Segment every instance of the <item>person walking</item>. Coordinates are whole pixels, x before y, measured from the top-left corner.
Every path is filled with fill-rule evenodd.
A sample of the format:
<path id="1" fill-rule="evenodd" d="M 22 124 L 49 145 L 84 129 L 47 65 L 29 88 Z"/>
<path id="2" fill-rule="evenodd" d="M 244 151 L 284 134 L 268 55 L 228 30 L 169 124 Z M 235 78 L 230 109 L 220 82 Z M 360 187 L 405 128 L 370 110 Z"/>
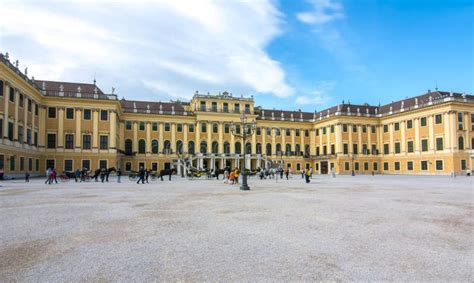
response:
<path id="1" fill-rule="evenodd" d="M 146 183 L 150 183 L 148 181 L 150 172 L 149 169 L 145 169 Z"/>
<path id="2" fill-rule="evenodd" d="M 236 167 L 234 174 L 235 183 L 237 183 L 238 185 L 239 181 L 239 171 Z"/>
<path id="3" fill-rule="evenodd" d="M 84 168 L 81 173 L 81 182 L 85 182 L 85 178 L 87 174 L 87 168 Z"/>
<path id="4" fill-rule="evenodd" d="M 145 179 L 145 171 L 143 167 L 140 167 L 139 172 L 139 178 L 137 182 L 138 185 L 140 181 L 141 181 L 143 185 L 145 181 L 144 177 Z"/>
<path id="5" fill-rule="evenodd" d="M 75 180 L 75 182 L 78 182 L 78 179 L 82 178 L 81 177 L 81 173 L 80 169 L 77 169 L 74 174 Z"/>
<path id="6" fill-rule="evenodd" d="M 121 175 L 122 173 L 120 168 L 118 168 L 116 173 L 117 175 L 117 183 L 121 183 Z"/>
<path id="7" fill-rule="evenodd" d="M 3 180 L 4 172 L 4 171 L 3 167 L 0 167 L 0 180 Z"/>
<path id="8" fill-rule="evenodd" d="M 49 184 L 53 183 L 53 181 L 57 184 L 56 171 L 57 170 L 53 169 L 52 170 L 50 174 L 50 180 Z"/>
<path id="9" fill-rule="evenodd" d="M 47 183 L 50 184 L 51 182 L 51 178 L 50 180 L 51 174 L 51 169 L 49 168 L 47 168 L 46 173 L 47 180 L 46 178 L 45 183 L 46 185 Z"/>
<path id="10" fill-rule="evenodd" d="M 283 179 L 284 171 L 284 169 L 282 168 L 280 168 L 280 179 Z"/>
<path id="11" fill-rule="evenodd" d="M 310 177 L 312 180 L 313 173 L 313 169 L 314 168 L 310 167 Z"/>
<path id="12" fill-rule="evenodd" d="M 305 178 L 305 171 L 303 168 L 301 171 L 301 175 L 302 179 Z"/>
<path id="13" fill-rule="evenodd" d="M 289 180 L 289 169 L 288 167 L 285 171 L 286 179 Z"/>
<path id="14" fill-rule="evenodd" d="M 229 175 L 229 182 L 232 182 L 232 185 L 235 184 L 235 172 L 233 171 L 231 171 Z"/>
<path id="15" fill-rule="evenodd" d="M 229 183 L 229 173 L 227 169 L 224 171 L 224 183 L 227 184 Z"/>
<path id="16" fill-rule="evenodd" d="M 105 168 L 101 168 L 100 173 L 100 178 L 102 183 L 104 183 L 105 178 L 106 174 L 106 170 Z"/>
<path id="17" fill-rule="evenodd" d="M 30 173 L 27 171 L 25 171 L 25 182 L 28 183 L 29 183 L 29 181 Z"/>
<path id="18" fill-rule="evenodd" d="M 306 182 L 306 183 L 310 183 L 310 178 L 311 172 L 309 168 L 306 170 L 305 176 Z"/>

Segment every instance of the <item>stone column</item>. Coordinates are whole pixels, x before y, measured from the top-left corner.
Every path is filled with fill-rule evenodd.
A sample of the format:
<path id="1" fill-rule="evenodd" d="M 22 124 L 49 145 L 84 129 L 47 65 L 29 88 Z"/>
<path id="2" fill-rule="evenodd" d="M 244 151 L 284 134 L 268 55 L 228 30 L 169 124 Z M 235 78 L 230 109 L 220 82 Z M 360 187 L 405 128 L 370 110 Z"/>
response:
<path id="1" fill-rule="evenodd" d="M 331 152 L 331 148 L 330 135 L 331 135 L 330 131 L 330 127 L 327 127 L 326 144 L 327 142 L 327 153 L 329 156 Z"/>
<path id="2" fill-rule="evenodd" d="M 7 82 L 4 82 L 4 110 L 3 129 L 3 137 L 8 138 L 8 128 L 9 110 L 9 86 Z"/>
<path id="3" fill-rule="evenodd" d="M 28 121 L 28 109 L 27 111 L 28 99 L 26 98 L 24 99 L 23 116 L 23 140 L 20 142 L 24 143 L 27 141 L 27 137 Z M 25 158 L 25 162 L 27 159 L 28 158 Z M 26 166 L 25 167 L 26 169 Z"/>
<path id="4" fill-rule="evenodd" d="M 353 153 L 353 127 L 350 123 L 348 126 L 348 134 L 349 140 L 348 149 L 348 153 L 351 154 Z"/>
<path id="5" fill-rule="evenodd" d="M 434 128 L 434 117 L 433 115 L 429 115 L 428 117 L 429 135 L 429 149 L 430 153 L 434 153 L 435 149 L 435 145 Z"/>
<path id="6" fill-rule="evenodd" d="M 290 131 L 291 137 L 291 151 L 294 152 L 295 152 L 295 146 L 296 148 L 295 139 L 295 130 L 293 127 Z"/>
<path id="7" fill-rule="evenodd" d="M 394 131 L 393 123 L 390 123 L 389 126 L 389 151 L 390 155 L 394 155 L 394 140 L 393 129 Z"/>
<path id="8" fill-rule="evenodd" d="M 266 128 L 264 127 L 261 128 L 262 138 L 262 154 L 265 154 L 266 156 Z"/>
<path id="9" fill-rule="evenodd" d="M 256 132 L 254 132 L 254 135 L 253 133 L 251 140 L 252 138 L 251 145 L 251 150 L 253 154 L 256 154 Z"/>
<path id="10" fill-rule="evenodd" d="M 76 150 L 80 150 L 82 146 L 81 145 L 82 132 L 81 128 L 82 124 L 82 109 L 78 108 L 75 111 L 75 146 L 74 146 Z"/>
<path id="11" fill-rule="evenodd" d="M 119 125 L 119 135 L 120 149 L 125 150 L 125 124 L 124 122 L 120 122 Z"/>
<path id="12" fill-rule="evenodd" d="M 158 139 L 159 152 L 163 152 L 164 148 L 164 126 L 163 122 L 159 122 L 158 125 L 159 128 L 158 129 L 159 141 Z M 139 142 L 138 141 L 134 141 L 134 143 L 135 145 L 135 142 Z M 135 140 L 135 137 L 134 138 Z"/>
<path id="13" fill-rule="evenodd" d="M 403 121 L 400 123 L 401 133 L 401 153 L 404 155 L 406 155 L 406 130 L 405 121 Z"/>
<path id="14" fill-rule="evenodd" d="M 132 151 L 134 152 L 138 152 L 138 123 L 137 121 L 133 121 L 133 142 L 132 140 L 133 147 Z"/>
<path id="15" fill-rule="evenodd" d="M 58 107 L 58 127 L 57 144 L 57 148 L 64 148 L 64 114 L 65 108 L 63 107 Z"/>
<path id="16" fill-rule="evenodd" d="M 452 143 L 452 149 L 453 151 L 457 151 L 458 150 L 457 135 L 458 124 L 457 119 L 457 112 L 453 111 L 450 114 L 450 135 Z"/>
<path id="17" fill-rule="evenodd" d="M 173 122 L 171 124 L 171 151 L 173 152 L 177 152 L 176 141 L 176 124 L 177 123 Z"/>
<path id="18" fill-rule="evenodd" d="M 235 150 L 235 139 L 234 135 L 231 134 L 230 137 L 231 137 L 230 144 L 230 154 L 232 155 L 236 153 Z"/>
<path id="19" fill-rule="evenodd" d="M 219 138 L 218 147 L 218 153 L 221 154 L 224 152 L 223 147 L 223 135 L 224 133 L 223 124 L 224 126 L 223 122 L 219 122 L 218 127 Z"/>
<path id="20" fill-rule="evenodd" d="M 189 148 L 188 147 L 188 123 L 183 123 L 183 152 L 188 152 Z"/>
<path id="21" fill-rule="evenodd" d="M 14 141 L 18 141 L 18 125 L 19 107 L 19 93 L 16 89 L 15 92 L 15 100 L 14 119 L 14 124 L 13 139 Z M 8 99 L 8 97 L 4 97 L 7 99 Z M 8 132 L 8 127 L 7 130 Z"/>
<path id="22" fill-rule="evenodd" d="M 39 123 L 38 142 L 38 147 L 43 148 L 45 147 L 46 143 L 46 106 L 40 105 L 39 108 Z"/>
<path id="23" fill-rule="evenodd" d="M 98 138 L 99 140 L 98 133 L 99 115 L 99 111 L 98 109 L 94 109 L 92 110 L 93 116 L 93 126 L 92 145 L 92 149 L 97 151 L 98 149 Z M 135 139 L 134 144 L 137 142 Z"/>
<path id="24" fill-rule="evenodd" d="M 372 139 L 371 134 L 372 136 L 371 127 L 373 126 L 367 126 L 367 150 L 370 151 L 370 155 L 371 155 L 375 154 L 372 152 Z"/>
<path id="25" fill-rule="evenodd" d="M 272 147 L 272 155 L 276 155 L 276 131 L 273 127 L 271 131 Z"/>
<path id="26" fill-rule="evenodd" d="M 420 131 L 419 126 L 420 128 L 419 122 L 420 124 L 420 120 L 419 118 L 415 118 L 414 120 L 415 134 L 414 146 L 415 150 L 415 154 L 420 154 Z"/>
<path id="27" fill-rule="evenodd" d="M 300 149 L 303 153 L 304 155 L 305 145 L 305 140 L 304 142 L 305 135 L 305 131 L 304 129 L 300 129 L 300 139 L 301 143 L 300 145 Z M 283 147 L 284 149 L 284 146 Z"/>
<path id="28" fill-rule="evenodd" d="M 31 131 L 31 139 L 30 144 L 34 145 L 34 137 L 36 122 L 35 123 L 36 111 L 36 106 L 35 108 L 36 103 L 32 101 L 32 111 Z"/>
<path id="29" fill-rule="evenodd" d="M 358 132 L 358 153 L 356 154 L 362 154 L 362 126 L 360 125 L 357 126 Z"/>
<path id="30" fill-rule="evenodd" d="M 145 151 L 147 156 L 151 154 L 151 124 L 148 120 L 146 123 L 146 146 Z"/>
<path id="31" fill-rule="evenodd" d="M 117 126 L 117 114 L 115 110 L 110 110 L 112 111 L 109 111 L 110 116 L 109 118 L 110 126 L 109 124 L 110 130 L 110 142 L 109 149 L 115 150 L 117 146 L 116 144 L 117 138 L 116 132 Z"/>
<path id="32" fill-rule="evenodd" d="M 450 125 L 449 120 L 450 122 L 450 116 L 449 112 L 445 112 L 443 116 L 444 130 L 445 152 L 451 152 L 452 150 L 451 138 L 450 131 Z"/>
<path id="33" fill-rule="evenodd" d="M 336 126 L 336 154 L 342 154 L 343 152 L 342 132 L 342 126 L 339 122 Z"/>
<path id="34" fill-rule="evenodd" d="M 281 140 L 282 152 L 285 153 L 286 147 L 286 130 L 287 129 L 283 128 L 281 130 Z"/>
<path id="35" fill-rule="evenodd" d="M 321 127 L 320 130 L 319 140 L 320 146 L 320 155 L 323 155 L 324 154 L 323 149 L 323 131 Z M 292 146 L 293 148 L 293 145 Z"/>
<path id="36" fill-rule="evenodd" d="M 208 124 L 207 122 L 207 153 L 212 153 L 212 131 L 213 125 L 210 121 Z"/>
<path id="37" fill-rule="evenodd" d="M 199 153 L 200 153 L 200 139 L 201 123 L 198 121 L 196 121 L 195 132 L 195 144 L 196 152 Z"/>

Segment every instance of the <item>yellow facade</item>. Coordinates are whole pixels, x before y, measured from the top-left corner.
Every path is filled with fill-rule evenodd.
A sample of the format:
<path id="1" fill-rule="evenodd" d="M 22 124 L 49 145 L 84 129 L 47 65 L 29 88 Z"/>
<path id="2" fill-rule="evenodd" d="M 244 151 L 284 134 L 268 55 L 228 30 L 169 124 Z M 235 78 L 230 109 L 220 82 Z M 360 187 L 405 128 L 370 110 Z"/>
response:
<path id="1" fill-rule="evenodd" d="M 33 175 L 40 175 L 50 166 L 62 171 L 71 171 L 81 168 L 120 167 L 123 171 L 136 170 L 141 166 L 156 170 L 176 165 L 179 160 L 189 157 L 194 166 L 211 169 L 242 165 L 244 147 L 248 155 L 246 166 L 255 169 L 278 164 L 289 167 L 295 172 L 311 166 L 316 173 L 327 174 L 333 168 L 336 173 L 349 175 L 353 171 L 357 174 L 441 174 L 464 173 L 474 168 L 474 96 L 436 91 L 383 106 L 355 105 L 343 104 L 315 113 L 266 109 L 255 106 L 253 98 L 236 97 L 226 92 L 214 95 L 196 93 L 190 102 L 156 102 L 117 100 L 116 95 L 103 93 L 94 84 L 36 81 L 25 76 L 4 55 L 0 54 L 0 117 L 1 121 L 0 165 L 6 178 L 21 177 L 27 170 Z M 257 132 L 244 143 L 230 133 L 230 123 L 239 123 L 242 112 L 246 114 L 248 121 L 256 120 Z"/>

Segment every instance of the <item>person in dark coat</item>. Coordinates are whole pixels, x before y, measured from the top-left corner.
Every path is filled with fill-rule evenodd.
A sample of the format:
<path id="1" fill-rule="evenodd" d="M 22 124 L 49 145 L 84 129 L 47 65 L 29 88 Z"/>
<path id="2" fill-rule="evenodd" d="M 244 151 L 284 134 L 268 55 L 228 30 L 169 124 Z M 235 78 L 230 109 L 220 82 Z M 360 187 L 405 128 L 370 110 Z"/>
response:
<path id="1" fill-rule="evenodd" d="M 144 184 L 145 180 L 145 171 L 143 167 L 142 166 L 139 170 L 139 178 L 137 182 L 138 185 L 141 180 L 142 184 Z"/>
<path id="2" fill-rule="evenodd" d="M 119 167 L 116 173 L 117 175 L 117 183 L 121 183 L 121 175 L 122 173 L 120 168 Z"/>

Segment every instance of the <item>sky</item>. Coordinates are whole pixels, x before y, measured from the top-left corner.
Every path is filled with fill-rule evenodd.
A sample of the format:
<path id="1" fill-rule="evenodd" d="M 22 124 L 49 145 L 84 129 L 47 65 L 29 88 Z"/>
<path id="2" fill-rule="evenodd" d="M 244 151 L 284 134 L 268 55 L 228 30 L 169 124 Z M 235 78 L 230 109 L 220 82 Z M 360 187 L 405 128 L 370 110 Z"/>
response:
<path id="1" fill-rule="evenodd" d="M 378 105 L 422 94 L 437 87 L 441 90 L 474 93 L 474 5 L 472 0 L 297 0 L 213 1 L 209 0 L 117 1 L 25 1 L 3 0 L 1 4 L 0 31 L 0 53 L 8 52 L 12 61 L 19 59 L 21 71 L 28 67 L 28 75 L 37 79 L 92 83 L 95 78 L 99 87 L 108 94 L 113 86 L 119 98 L 156 101 L 189 100 L 196 91 L 213 94 L 226 91 L 236 96 L 254 97 L 255 104 L 270 108 L 291 110 L 318 111 L 345 101 Z"/>

